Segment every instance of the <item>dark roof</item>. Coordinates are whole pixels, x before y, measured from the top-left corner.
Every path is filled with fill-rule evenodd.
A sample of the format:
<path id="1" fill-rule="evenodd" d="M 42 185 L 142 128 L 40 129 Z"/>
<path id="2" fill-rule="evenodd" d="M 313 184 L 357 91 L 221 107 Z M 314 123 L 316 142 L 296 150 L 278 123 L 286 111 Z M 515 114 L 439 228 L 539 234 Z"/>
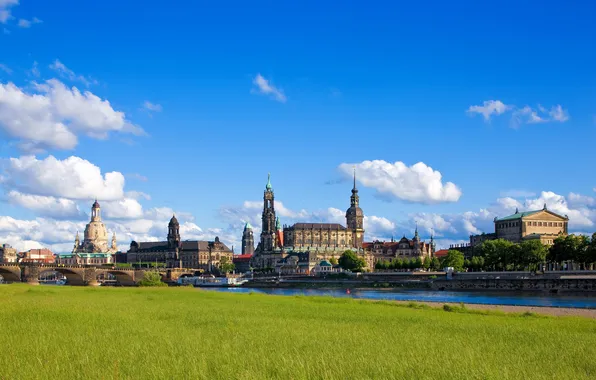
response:
<path id="1" fill-rule="evenodd" d="M 136 242 L 138 247 L 136 252 L 166 251 L 170 249 L 167 241 L 159 241 L 157 242 Z M 205 241 L 181 241 L 180 244 L 180 250 L 187 251 L 208 251 L 210 245 L 216 244 L 215 242 Z M 224 243 L 220 242 L 219 243 L 222 247 L 223 251 L 231 251 Z"/>
<path id="2" fill-rule="evenodd" d="M 174 214 L 169 223 L 169 225 L 179 225 L 179 223 L 176 217 L 175 216 Z"/>
<path id="3" fill-rule="evenodd" d="M 337 223 L 296 223 L 288 228 L 293 229 L 335 229 L 344 230 L 347 228 Z"/>

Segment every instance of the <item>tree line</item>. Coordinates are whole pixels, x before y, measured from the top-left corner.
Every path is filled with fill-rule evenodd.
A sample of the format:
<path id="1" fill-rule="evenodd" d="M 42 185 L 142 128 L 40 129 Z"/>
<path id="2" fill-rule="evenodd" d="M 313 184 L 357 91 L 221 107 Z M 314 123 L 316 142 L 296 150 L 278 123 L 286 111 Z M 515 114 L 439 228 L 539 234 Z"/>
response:
<path id="1" fill-rule="evenodd" d="M 534 271 L 541 270 L 545 264 L 549 263 L 558 269 L 563 269 L 565 264 L 572 262 L 578 264 L 581 269 L 592 269 L 596 267 L 596 232 L 591 237 L 583 235 L 570 235 L 557 237 L 549 248 L 538 240 L 528 240 L 517 244 L 504 239 L 488 240 L 475 247 L 470 258 L 465 258 L 462 252 L 455 250 L 449 250 L 446 256 L 441 258 L 423 259 L 417 258 L 413 259 L 381 260 L 375 264 L 375 270 L 409 270 L 421 268 L 436 270 L 447 267 L 452 267 L 457 271 L 467 270 L 476 271 L 505 271 L 528 270 Z"/>

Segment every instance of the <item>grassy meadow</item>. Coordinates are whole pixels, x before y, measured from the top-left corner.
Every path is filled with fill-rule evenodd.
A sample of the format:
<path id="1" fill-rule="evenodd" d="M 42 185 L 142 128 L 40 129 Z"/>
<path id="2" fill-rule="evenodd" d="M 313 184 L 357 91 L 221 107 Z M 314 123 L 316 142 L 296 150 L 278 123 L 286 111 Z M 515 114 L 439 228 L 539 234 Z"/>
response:
<path id="1" fill-rule="evenodd" d="M 2 334 L 0 361 L 0 379 L 374 379 L 596 379 L 596 321 L 577 317 L 556 317 L 463 313 L 377 302 L 319 297 L 286 297 L 252 294 L 230 294 L 186 288 L 110 288 L 31 286 L 16 284 L 0 286 L 0 323 Z"/>

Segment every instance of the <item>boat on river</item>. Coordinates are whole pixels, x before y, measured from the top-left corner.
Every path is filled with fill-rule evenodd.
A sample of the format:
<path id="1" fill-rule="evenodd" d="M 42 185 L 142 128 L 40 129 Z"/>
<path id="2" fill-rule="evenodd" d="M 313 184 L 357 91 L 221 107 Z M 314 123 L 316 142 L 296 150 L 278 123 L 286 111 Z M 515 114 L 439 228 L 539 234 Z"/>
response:
<path id="1" fill-rule="evenodd" d="M 239 277 L 231 277 L 233 276 L 226 277 L 204 276 L 190 276 L 179 278 L 177 282 L 180 285 L 192 285 L 196 287 L 238 287 L 249 281 L 247 279 Z"/>

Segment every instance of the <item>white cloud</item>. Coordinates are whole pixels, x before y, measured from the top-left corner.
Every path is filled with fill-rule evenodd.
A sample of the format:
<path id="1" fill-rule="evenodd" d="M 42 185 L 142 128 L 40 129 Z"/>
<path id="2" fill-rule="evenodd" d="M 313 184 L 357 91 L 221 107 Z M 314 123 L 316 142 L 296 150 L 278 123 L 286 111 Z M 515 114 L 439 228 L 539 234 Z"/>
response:
<path id="1" fill-rule="evenodd" d="M 558 122 L 566 122 L 569 118 L 567 111 L 563 109 L 561 105 L 552 106 L 550 111 L 540 105 L 535 109 L 527 105 L 520 108 L 514 105 L 507 105 L 498 100 L 484 101 L 483 106 L 470 106 L 467 111 L 470 114 L 482 114 L 485 121 L 489 122 L 492 115 L 500 115 L 511 111 L 511 119 L 510 124 L 512 128 L 517 128 L 524 124 L 532 124 L 557 121 Z"/>
<path id="2" fill-rule="evenodd" d="M 12 158 L 1 161 L 3 172 L 0 181 L 4 186 L 29 194 L 63 198 L 87 200 L 97 198 L 101 200 L 121 200 L 124 196 L 123 190 L 125 182 L 124 176 L 119 172 L 109 172 L 102 175 L 100 168 L 88 161 L 73 155 L 61 161 L 50 155 L 41 161 L 32 156 L 24 156 L 19 158 Z"/>
<path id="3" fill-rule="evenodd" d="M 10 69 L 7 65 L 3 64 L 0 63 L 0 70 L 5 72 L 6 73 L 10 75 L 11 73 L 12 75 L 12 69 Z"/>
<path id="4" fill-rule="evenodd" d="M 0 23 L 6 24 L 9 20 L 13 18 L 11 14 L 11 10 L 10 8 L 19 4 L 19 0 L 0 0 Z"/>
<path id="5" fill-rule="evenodd" d="M 77 81 L 83 83 L 87 88 L 91 85 L 97 85 L 98 81 L 90 77 L 86 77 L 82 75 L 77 75 L 70 69 L 57 59 L 53 63 L 49 65 L 49 68 L 59 73 L 59 75 L 72 81 Z"/>
<path id="6" fill-rule="evenodd" d="M 28 72 L 28 74 L 32 75 L 32 76 L 37 78 L 40 77 L 40 72 L 38 68 L 38 62 L 36 61 L 35 60 L 32 67 Z"/>
<path id="7" fill-rule="evenodd" d="M 130 219 L 139 218 L 143 217 L 143 210 L 142 206 L 136 199 L 130 198 L 125 198 L 120 200 L 114 201 L 110 201 L 102 202 L 101 206 L 105 211 L 104 216 L 109 219 Z"/>
<path id="8" fill-rule="evenodd" d="M 42 151 L 48 148 L 65 149 L 73 149 L 78 143 L 76 133 L 81 133 L 94 138 L 107 138 L 109 132 L 132 133 L 136 135 L 143 135 L 144 131 L 127 120 L 123 112 L 115 111 L 107 100 L 103 100 L 88 91 L 82 93 L 75 87 L 69 89 L 62 83 L 52 78 L 43 84 L 36 84 L 37 93 L 27 93 L 12 83 L 0 84 L 0 126 L 9 136 L 21 140 L 21 148 L 34 152 Z"/>
<path id="9" fill-rule="evenodd" d="M 367 160 L 355 165 L 347 163 L 340 164 L 338 169 L 347 176 L 351 176 L 353 167 L 356 167 L 358 181 L 367 187 L 374 188 L 380 196 L 387 198 L 395 198 L 411 202 L 426 203 L 457 202 L 462 194 L 460 189 L 452 182 L 442 183 L 442 174 L 421 162 L 408 167 L 402 162 L 389 163 L 383 160 Z"/>
<path id="10" fill-rule="evenodd" d="M 287 99 L 285 95 L 282 90 L 277 88 L 272 84 L 260 74 L 256 74 L 258 75 L 253 79 L 253 83 L 256 87 L 252 89 L 252 92 L 257 93 L 268 95 L 272 95 L 272 98 L 280 102 L 285 103 Z"/>
<path id="11" fill-rule="evenodd" d="M 33 24 L 37 24 L 42 23 L 42 20 L 39 19 L 35 17 L 31 20 L 21 19 L 18 21 L 18 26 L 22 28 L 30 28 Z"/>
<path id="12" fill-rule="evenodd" d="M 78 219 L 84 215 L 74 201 L 68 199 L 52 197 L 53 196 L 43 196 L 27 194 L 24 194 L 14 190 L 10 190 L 6 195 L 8 202 L 15 205 L 31 210 L 42 216 L 46 216 L 58 219 L 65 219 L 69 218 Z"/>
<path id="13" fill-rule="evenodd" d="M 493 114 L 499 115 L 505 112 L 511 108 L 511 106 L 505 104 L 499 100 L 487 100 L 489 101 L 484 101 L 482 106 L 474 105 L 476 106 L 470 106 L 467 111 L 469 113 L 475 113 L 482 114 L 485 120 L 485 121 L 489 121 Z"/>
<path id="14" fill-rule="evenodd" d="M 146 110 L 156 112 L 161 112 L 162 110 L 162 106 L 159 104 L 155 104 L 148 101 L 143 102 L 143 106 Z"/>

